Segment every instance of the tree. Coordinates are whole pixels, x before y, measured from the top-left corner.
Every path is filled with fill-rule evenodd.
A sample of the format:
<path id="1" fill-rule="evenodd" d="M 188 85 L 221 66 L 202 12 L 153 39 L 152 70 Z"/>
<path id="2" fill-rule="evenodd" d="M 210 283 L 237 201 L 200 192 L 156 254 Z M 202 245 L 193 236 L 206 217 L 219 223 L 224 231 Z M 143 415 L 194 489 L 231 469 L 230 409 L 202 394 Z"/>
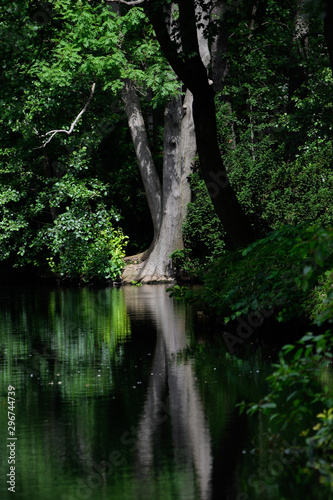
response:
<path id="1" fill-rule="evenodd" d="M 139 256 L 140 264 L 126 267 L 122 277 L 127 281 L 163 281 L 173 279 L 175 275 L 175 271 L 172 267 L 170 255 L 175 250 L 183 247 L 182 234 L 182 225 L 185 217 L 187 204 L 190 200 L 190 191 L 187 177 L 191 172 L 191 167 L 196 151 L 196 144 L 191 109 L 192 94 L 187 90 L 183 101 L 182 95 L 171 98 L 165 108 L 163 166 L 163 176 L 161 184 L 154 164 L 149 145 L 138 97 L 132 82 L 128 80 L 125 84 L 122 92 L 133 142 L 152 217 L 154 229 L 154 237 L 151 246 L 143 255 Z"/>
<path id="2" fill-rule="evenodd" d="M 1 7 L 2 14 L 0 28 L 6 41 L 3 54 L 5 71 L 1 75 L 2 98 L 1 103 L 1 135 L 0 260 L 6 261 L 5 269 L 35 264 L 44 276 L 53 273 L 58 279 L 69 278 L 86 281 L 91 278 L 114 279 L 121 273 L 124 236 L 117 226 L 119 215 L 107 198 L 108 186 L 93 174 L 89 161 L 89 143 L 85 141 L 82 119 L 93 96 L 95 84 L 90 75 L 71 75 L 71 67 L 78 54 L 63 41 L 59 43 L 60 34 L 66 35 L 66 25 L 56 10 L 39 20 L 39 14 L 30 6 L 25 5 L 21 8 L 6 1 Z M 69 55 L 63 65 L 52 65 L 59 53 L 63 56 L 62 50 Z M 53 7 L 58 7 L 62 2 L 54 2 Z M 74 134 L 77 130 L 81 131 L 81 137 Z"/>
<path id="3" fill-rule="evenodd" d="M 183 248 L 182 227 L 186 212 L 186 207 L 190 200 L 190 191 L 188 179 L 196 152 L 196 145 L 192 113 L 192 94 L 187 90 L 183 99 L 180 92 L 167 100 L 164 113 L 163 155 L 162 182 L 159 177 L 153 158 L 137 91 L 134 82 L 128 78 L 124 78 L 121 92 L 124 103 L 130 131 L 138 163 L 146 194 L 154 229 L 153 241 L 148 249 L 140 255 L 128 259 L 135 264 L 129 264 L 122 275 L 123 281 L 157 282 L 173 280 L 175 275 L 170 254 L 179 248 Z M 113 8 L 120 18 L 121 12 L 119 3 L 114 3 Z M 159 71 L 163 70 L 160 66 Z"/>
<path id="4" fill-rule="evenodd" d="M 85 224 L 94 224 L 95 216 L 107 221 L 106 213 L 115 214 L 114 205 L 131 207 L 130 218 L 136 211 L 136 190 L 150 206 L 154 229 L 151 247 L 140 256 L 133 279 L 168 279 L 172 273 L 169 255 L 176 247 L 181 247 L 181 226 L 189 193 L 186 177 L 190 170 L 197 143 L 202 174 L 215 207 L 234 244 L 240 246 L 254 237 L 248 218 L 257 229 L 261 215 L 272 226 L 302 218 L 310 211 L 328 221 L 327 199 L 330 183 L 331 119 L 331 77 L 323 34 L 329 35 L 330 9 L 326 2 L 326 18 L 322 20 L 320 6 L 294 0 L 251 2 L 180 0 L 172 4 L 158 0 L 140 2 L 154 25 L 154 30 L 141 7 L 124 0 L 130 7 L 122 7 L 122 16 L 118 15 L 120 2 L 115 2 L 52 0 L 46 24 L 39 24 L 32 4 L 21 9 L 8 1 L 1 6 L 4 64 L 1 80 L 1 181 L 0 255 L 14 263 L 45 261 L 55 249 L 52 235 L 56 227 L 65 234 L 72 226 L 85 238 Z M 290 61 L 306 77 L 291 90 Z M 308 183 L 312 184 L 311 198 L 304 200 L 303 191 L 308 190 Z M 144 185 L 135 173 L 136 162 L 140 166 Z M 146 248 L 140 244 L 131 251 L 135 253 Z M 144 244 L 149 247 L 151 228 Z M 119 177 L 115 163 L 122 165 Z M 119 136 L 121 146 L 113 147 Z M 82 216 L 89 212 L 89 221 Z"/>
<path id="5" fill-rule="evenodd" d="M 32 105 L 29 114 L 25 113 L 24 120 L 34 154 L 43 167 L 42 185 L 38 188 L 43 199 L 42 210 L 48 203 L 51 216 L 41 229 L 35 247 L 51 246 L 54 240 L 58 250 L 66 239 L 59 232 L 60 227 L 66 232 L 75 227 L 76 235 L 87 235 L 84 228 L 78 227 L 79 221 L 84 224 L 83 210 L 94 211 L 96 200 L 108 192 L 108 187 L 104 183 L 92 182 L 96 189 L 91 189 L 83 172 L 89 170 L 88 178 L 92 177 L 92 151 L 98 147 L 101 139 L 96 133 L 105 118 L 109 124 L 117 118 L 106 101 L 114 102 L 122 95 L 137 158 L 144 184 L 154 226 L 154 237 L 151 247 L 140 258 L 145 263 L 131 278 L 149 281 L 170 279 L 173 275 L 169 255 L 182 245 L 182 223 L 190 196 L 190 191 L 187 179 L 196 150 L 192 116 L 191 96 L 189 92 L 182 94 L 179 82 L 158 49 L 156 38 L 151 36 L 151 29 L 141 9 L 134 9 L 122 17 L 102 5 L 93 5 L 56 0 L 53 5 L 54 9 L 47 57 L 41 57 L 34 61 L 29 76 L 33 85 L 27 94 Z M 164 149 L 163 169 L 160 182 L 158 170 L 154 163 L 138 95 L 138 88 L 143 95 L 152 94 L 155 106 L 165 106 Z M 113 135 L 106 130 L 103 134 L 104 142 Z M 38 103 L 34 85 L 39 89 L 40 99 Z M 105 220 L 105 214 L 101 206 L 100 215 Z M 27 240 L 24 248 L 31 246 L 31 240 Z M 63 109 L 65 107 L 69 118 L 64 117 Z M 52 270 L 59 267 L 52 261 Z M 74 265 L 72 253 L 68 258 Z M 80 197 L 84 201 L 78 208 Z M 85 249 L 80 246 L 80 256 Z M 50 237 L 57 231 L 57 238 Z M 62 104 L 59 98 L 62 93 Z"/>
<path id="6" fill-rule="evenodd" d="M 116 16 L 109 15 L 110 36 L 115 38 L 112 48 L 115 60 L 120 59 L 123 64 L 112 77 L 116 80 L 117 91 L 121 94 L 124 103 L 130 131 L 153 222 L 154 234 L 150 248 L 142 254 L 128 259 L 139 264 L 128 265 L 123 275 L 124 281 L 166 281 L 174 278 L 175 272 L 169 255 L 178 248 L 182 248 L 182 225 L 185 215 L 187 204 L 190 200 L 190 191 L 187 178 L 191 171 L 191 167 L 196 151 L 195 135 L 192 116 L 191 93 L 187 92 L 182 96 L 180 86 L 173 72 L 159 52 L 156 40 L 144 26 L 146 19 L 141 9 L 134 9 L 121 17 L 119 6 L 115 3 L 112 8 Z M 149 92 L 157 99 L 164 93 L 161 104 L 165 105 L 164 120 L 163 160 L 161 180 L 154 162 L 137 90 L 146 97 Z M 102 77 L 106 83 L 109 75 L 105 71 Z M 144 55 L 148 55 L 148 60 L 142 61 Z"/>
<path id="7" fill-rule="evenodd" d="M 153 26 L 158 40 L 164 54 L 177 75 L 183 83 L 193 93 L 193 114 L 198 152 L 202 174 L 216 210 L 230 238 L 235 246 L 245 245 L 255 239 L 255 234 L 249 221 L 245 215 L 229 182 L 225 165 L 221 157 L 217 137 L 216 117 L 214 99 L 214 90 L 209 80 L 200 49 L 198 33 L 200 25 L 204 24 L 209 14 L 210 2 L 200 2 L 199 8 L 196 9 L 194 0 L 180 0 L 173 4 L 177 6 L 178 14 L 178 22 L 174 24 L 175 33 L 167 30 L 173 15 L 170 6 L 167 14 L 165 3 L 160 1 L 150 2 L 144 2 L 144 7 Z M 208 26 L 206 32 L 208 37 Z"/>

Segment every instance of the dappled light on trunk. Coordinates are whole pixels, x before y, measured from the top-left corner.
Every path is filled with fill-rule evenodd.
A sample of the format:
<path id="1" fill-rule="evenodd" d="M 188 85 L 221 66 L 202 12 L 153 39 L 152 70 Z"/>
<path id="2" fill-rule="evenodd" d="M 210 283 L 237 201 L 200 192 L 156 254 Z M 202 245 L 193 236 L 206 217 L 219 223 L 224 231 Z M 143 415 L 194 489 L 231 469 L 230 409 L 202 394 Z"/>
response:
<path id="1" fill-rule="evenodd" d="M 192 115 L 192 94 L 187 90 L 184 99 L 180 95 L 171 99 L 166 106 L 164 116 L 163 178 L 160 184 L 155 167 L 152 161 L 146 134 L 141 137 L 136 148 L 136 153 L 139 167 L 146 189 L 147 198 L 154 224 L 154 239 L 148 252 L 139 258 L 142 262 L 128 265 L 123 272 L 122 279 L 126 282 L 134 281 L 147 282 L 158 282 L 171 281 L 175 279 L 175 271 L 172 267 L 170 256 L 172 252 L 183 247 L 182 234 L 182 225 L 185 217 L 187 204 L 190 200 L 190 189 L 188 180 L 196 151 L 195 133 Z M 125 87 L 123 91 L 130 128 L 135 145 L 138 132 L 135 120 L 142 116 L 138 101 L 132 88 L 129 94 Z"/>

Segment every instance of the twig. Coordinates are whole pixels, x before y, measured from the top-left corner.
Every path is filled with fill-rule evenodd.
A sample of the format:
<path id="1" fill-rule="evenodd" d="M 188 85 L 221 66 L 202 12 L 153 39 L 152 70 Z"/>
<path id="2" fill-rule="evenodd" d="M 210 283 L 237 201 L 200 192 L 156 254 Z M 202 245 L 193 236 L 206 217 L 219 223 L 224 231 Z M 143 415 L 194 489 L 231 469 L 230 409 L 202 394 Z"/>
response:
<path id="1" fill-rule="evenodd" d="M 69 130 L 62 129 L 52 130 L 43 135 L 40 135 L 39 138 L 43 138 L 49 136 L 50 134 L 50 137 L 43 144 L 43 145 L 36 149 L 44 148 L 52 139 L 57 133 L 65 133 L 69 136 L 73 131 L 75 126 L 81 117 L 87 109 L 92 98 L 94 94 L 96 83 L 93 83 L 90 95 L 84 107 L 83 108 L 72 123 L 69 129 Z"/>

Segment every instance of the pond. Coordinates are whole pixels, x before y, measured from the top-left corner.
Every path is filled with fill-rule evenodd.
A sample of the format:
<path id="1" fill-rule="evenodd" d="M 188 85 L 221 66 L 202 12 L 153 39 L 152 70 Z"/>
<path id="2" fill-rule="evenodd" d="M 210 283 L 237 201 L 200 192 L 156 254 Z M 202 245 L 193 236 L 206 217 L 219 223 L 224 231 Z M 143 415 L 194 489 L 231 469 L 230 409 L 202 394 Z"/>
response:
<path id="1" fill-rule="evenodd" d="M 220 335 L 213 339 L 207 333 L 204 325 L 199 326 L 191 308 L 169 298 L 164 285 L 145 285 L 141 287 L 62 289 L 3 289 L 0 293 L 0 339 L 1 429 L 0 446 L 1 474 L 0 499 L 13 498 L 10 481 L 14 482 L 16 500 L 112 500 L 148 499 L 152 500 L 275 499 L 320 498 L 314 486 L 305 488 L 293 481 L 292 469 L 294 458 L 258 456 L 253 453 L 253 436 L 264 436 L 265 424 L 262 419 L 239 416 L 235 404 L 243 399 L 254 402 L 264 395 L 267 387 L 265 378 L 272 370 L 272 357 L 258 348 L 252 349 L 250 339 L 243 359 L 231 356 Z M 8 412 L 11 408 L 12 422 L 8 430 Z"/>

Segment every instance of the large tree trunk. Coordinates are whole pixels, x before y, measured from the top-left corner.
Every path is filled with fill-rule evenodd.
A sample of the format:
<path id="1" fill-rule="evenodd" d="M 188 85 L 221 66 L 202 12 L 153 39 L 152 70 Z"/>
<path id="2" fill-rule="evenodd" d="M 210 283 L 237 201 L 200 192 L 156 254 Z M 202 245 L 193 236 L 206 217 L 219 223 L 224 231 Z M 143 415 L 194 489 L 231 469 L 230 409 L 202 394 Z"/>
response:
<path id="1" fill-rule="evenodd" d="M 250 243 L 254 238 L 254 234 L 251 226 L 241 207 L 233 190 L 229 182 L 224 164 L 222 160 L 217 140 L 217 132 L 213 91 L 207 84 L 206 89 L 196 93 L 194 97 L 193 110 L 195 125 L 197 144 L 201 170 L 209 193 L 216 211 L 222 223 L 233 243 L 237 247 Z"/>
<path id="2" fill-rule="evenodd" d="M 191 171 L 191 165 L 196 152 L 195 133 L 191 113 L 191 94 L 187 91 L 187 99 L 183 102 L 187 109 L 184 116 L 181 96 L 172 99 L 166 107 L 165 114 L 164 137 L 163 183 L 162 209 L 162 220 L 159 234 L 152 251 L 139 273 L 138 278 L 145 282 L 167 281 L 175 278 L 175 271 L 172 267 L 172 263 L 169 256 L 175 250 L 183 247 L 182 232 L 182 226 L 186 211 L 186 207 L 190 200 L 190 191 L 187 177 Z"/>
<path id="3" fill-rule="evenodd" d="M 236 247 L 244 246 L 255 240 L 255 234 L 248 219 L 245 215 L 228 180 L 226 169 L 220 154 L 218 142 L 213 88 L 209 83 L 206 69 L 200 54 L 199 40 L 196 19 L 199 14 L 195 11 L 194 0 L 178 0 L 179 12 L 179 34 L 182 50 L 179 52 L 179 44 L 174 43 L 169 35 L 162 9 L 157 5 L 146 4 L 146 9 L 163 52 L 176 73 L 193 95 L 193 112 L 197 144 L 201 170 L 214 206 L 231 240 Z"/>
<path id="4" fill-rule="evenodd" d="M 161 212 L 162 204 L 162 190 L 160 180 L 156 170 L 150 149 L 145 125 L 139 101 L 136 90 L 132 82 L 127 79 L 124 84 L 122 92 L 122 96 L 125 106 L 128 123 L 135 151 L 141 174 L 153 223 L 154 233 L 154 240 L 156 239 L 160 231 L 162 216 Z"/>
<path id="5" fill-rule="evenodd" d="M 190 200 L 190 190 L 187 178 L 191 171 L 191 167 L 196 151 L 195 134 L 192 115 L 192 94 L 187 90 L 184 101 L 181 96 L 170 100 L 166 107 L 165 114 L 164 137 L 163 181 L 161 186 L 150 152 L 139 103 L 133 86 L 125 85 L 123 93 L 130 128 L 140 170 L 143 180 L 154 225 L 154 239 L 149 251 L 139 258 L 141 262 L 129 265 L 125 269 L 122 277 L 125 282 L 135 281 L 148 282 L 162 282 L 174 280 L 176 274 L 169 256 L 175 250 L 183 247 L 182 234 L 182 227 L 187 205 Z M 160 189 L 160 195 L 156 196 Z"/>

